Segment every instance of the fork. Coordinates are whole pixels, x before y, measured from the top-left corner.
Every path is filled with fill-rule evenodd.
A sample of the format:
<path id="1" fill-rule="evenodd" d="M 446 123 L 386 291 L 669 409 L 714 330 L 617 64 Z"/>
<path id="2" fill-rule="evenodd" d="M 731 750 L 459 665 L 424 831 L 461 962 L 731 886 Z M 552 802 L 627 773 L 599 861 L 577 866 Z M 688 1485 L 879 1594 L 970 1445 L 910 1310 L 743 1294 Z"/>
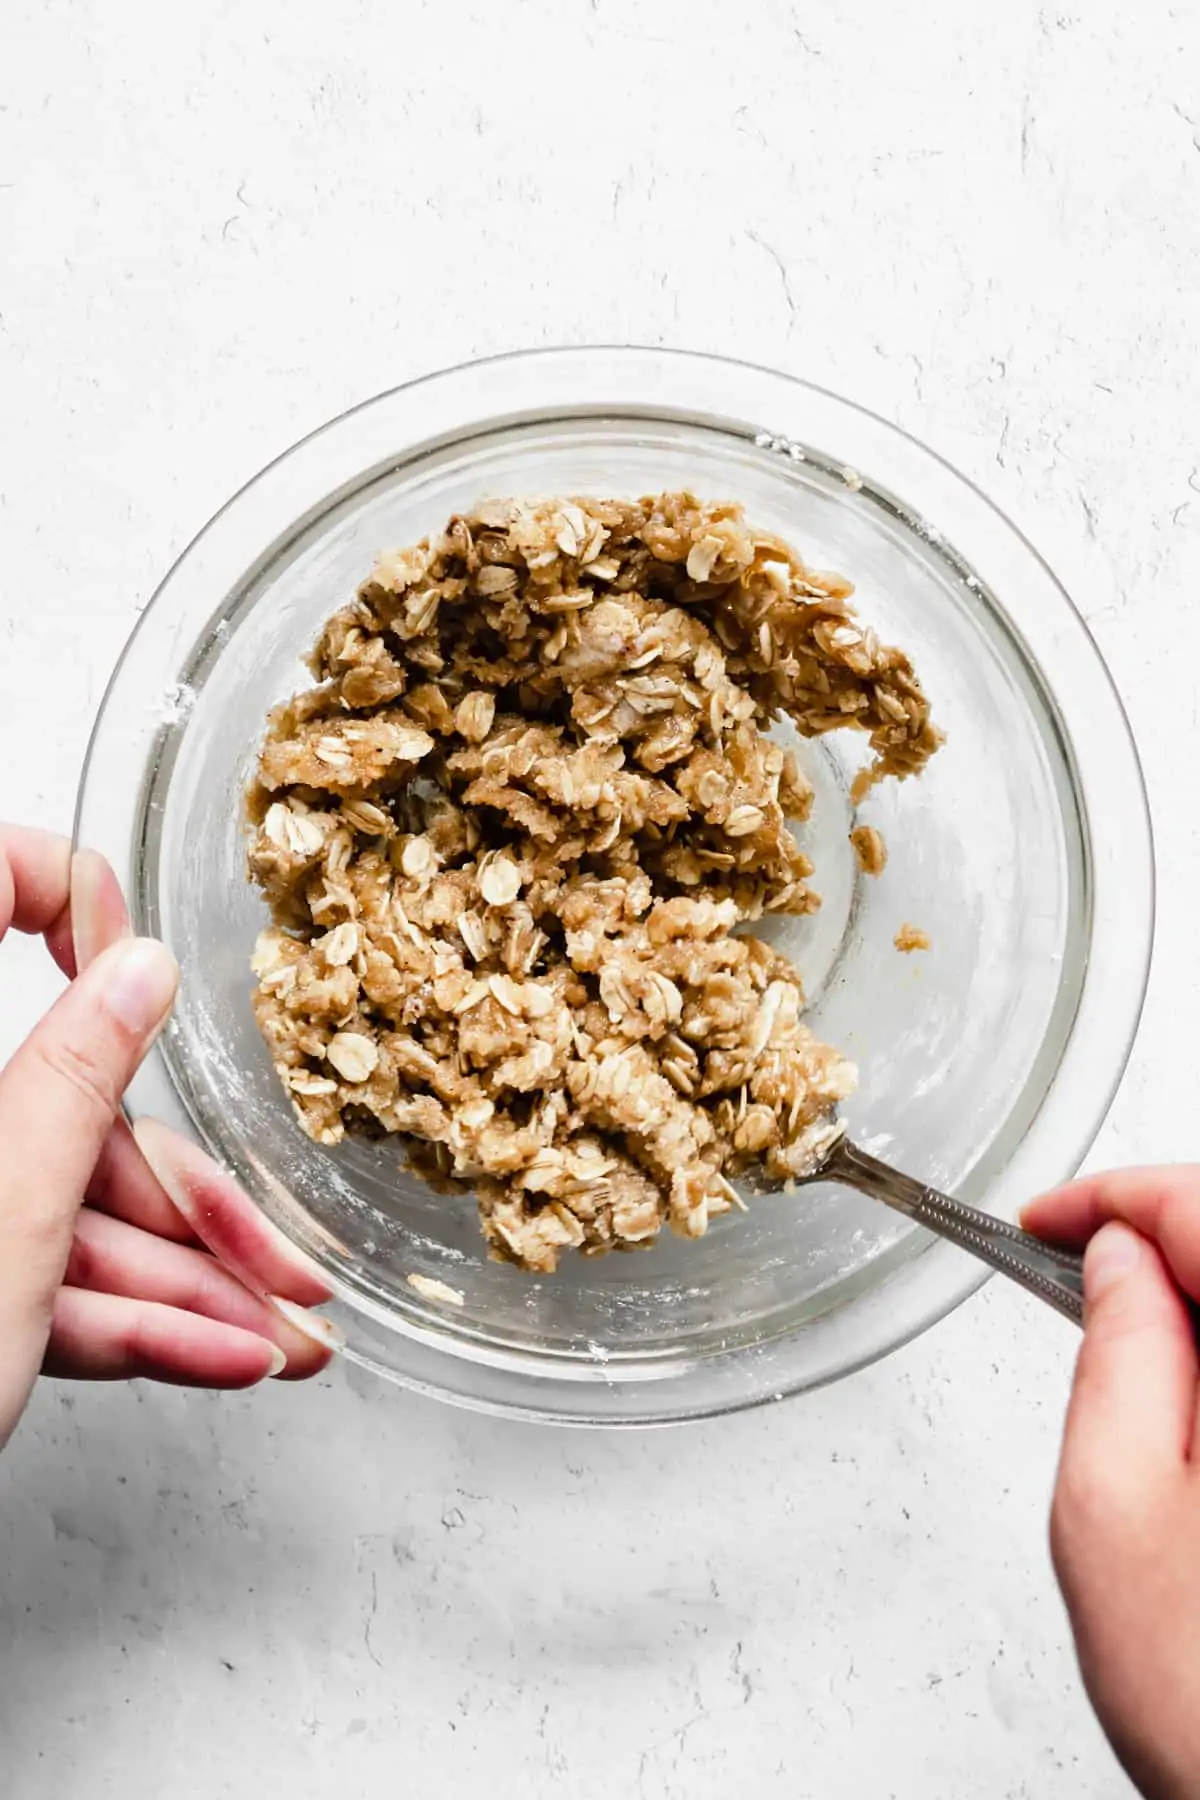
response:
<path id="1" fill-rule="evenodd" d="M 898 1171 L 839 1135 L 810 1172 L 792 1179 L 795 1186 L 827 1181 L 842 1183 L 888 1205 L 1007 1276 L 1080 1326 L 1083 1321 L 1083 1255 L 1056 1247 L 1011 1224 L 943 1194 Z"/>

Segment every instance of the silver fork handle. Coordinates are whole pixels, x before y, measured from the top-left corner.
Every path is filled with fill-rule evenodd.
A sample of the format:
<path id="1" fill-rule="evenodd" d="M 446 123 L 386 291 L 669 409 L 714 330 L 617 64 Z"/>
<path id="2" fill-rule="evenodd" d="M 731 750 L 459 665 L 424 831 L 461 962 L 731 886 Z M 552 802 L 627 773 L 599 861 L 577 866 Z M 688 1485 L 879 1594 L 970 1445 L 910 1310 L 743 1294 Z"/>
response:
<path id="1" fill-rule="evenodd" d="M 933 1232 L 969 1252 L 1043 1300 L 1077 1324 L 1083 1323 L 1083 1260 L 1080 1254 L 1052 1246 L 1015 1226 L 947 1196 L 899 1172 L 842 1138 L 833 1148 L 818 1178 L 838 1180 L 900 1211 Z"/>

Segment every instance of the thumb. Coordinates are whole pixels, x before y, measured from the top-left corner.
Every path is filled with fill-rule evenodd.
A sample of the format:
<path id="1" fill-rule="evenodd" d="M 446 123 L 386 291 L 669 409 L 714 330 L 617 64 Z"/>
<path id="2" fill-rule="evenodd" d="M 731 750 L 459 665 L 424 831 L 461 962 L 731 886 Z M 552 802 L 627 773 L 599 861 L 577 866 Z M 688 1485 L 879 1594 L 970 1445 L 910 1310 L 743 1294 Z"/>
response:
<path id="1" fill-rule="evenodd" d="M 1095 1498 L 1132 1496 L 1187 1459 L 1192 1429 L 1197 1378 L 1197 1354 L 1187 1308 L 1156 1247 L 1127 1226 L 1116 1222 L 1105 1225 L 1090 1242 L 1085 1257 L 1085 1334 L 1077 1366 L 1064 1443 L 1062 1478 L 1067 1487 L 1081 1487 Z"/>
<path id="2" fill-rule="evenodd" d="M 178 968 L 164 947 L 151 939 L 126 939 L 109 947 L 66 991 L 0 1074 L 0 1325 L 7 1357 L 24 1366 L 29 1381 L 40 1364 L 50 1323 L 52 1303 L 64 1271 L 79 1205 L 128 1083 L 169 1014 L 178 983 Z"/>

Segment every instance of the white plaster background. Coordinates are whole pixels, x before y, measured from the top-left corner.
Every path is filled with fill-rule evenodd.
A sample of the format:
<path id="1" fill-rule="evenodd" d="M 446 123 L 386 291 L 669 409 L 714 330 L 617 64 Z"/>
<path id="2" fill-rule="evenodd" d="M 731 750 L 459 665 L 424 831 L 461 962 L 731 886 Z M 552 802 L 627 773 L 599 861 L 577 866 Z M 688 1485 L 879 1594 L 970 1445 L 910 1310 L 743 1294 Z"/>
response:
<path id="1" fill-rule="evenodd" d="M 0 812 L 68 827 L 85 734 L 112 661 L 159 576 L 212 510 L 281 447 L 345 405 L 427 369 L 516 345 L 629 339 L 726 351 L 812 377 L 878 409 L 942 450 L 1014 514 L 1071 586 L 1118 675 L 1144 754 L 1159 835 L 1162 899 L 1155 975 L 1139 1049 L 1096 1156 L 1107 1161 L 1195 1154 L 1200 859 L 1196 789 L 1200 563 L 1199 311 L 1200 15 L 1185 3 L 869 0 L 508 0 L 239 0 L 6 0 L 0 42 Z M 615 1437 L 558 1434 L 458 1415 L 350 1375 L 233 1399 L 160 1390 L 43 1388 L 0 1471 L 0 1789 L 14 1800 L 226 1800 L 289 1791 L 320 1800 L 413 1794 L 795 1800 L 1006 1800 L 1055 1794 L 1102 1800 L 1128 1793 L 1082 1700 L 1044 1546 L 1044 1518 L 1073 1344 L 1065 1325 L 997 1286 L 888 1364 L 809 1400 L 681 1433 Z M 0 1049 L 9 1049 L 54 987 L 31 951 L 3 951 Z"/>

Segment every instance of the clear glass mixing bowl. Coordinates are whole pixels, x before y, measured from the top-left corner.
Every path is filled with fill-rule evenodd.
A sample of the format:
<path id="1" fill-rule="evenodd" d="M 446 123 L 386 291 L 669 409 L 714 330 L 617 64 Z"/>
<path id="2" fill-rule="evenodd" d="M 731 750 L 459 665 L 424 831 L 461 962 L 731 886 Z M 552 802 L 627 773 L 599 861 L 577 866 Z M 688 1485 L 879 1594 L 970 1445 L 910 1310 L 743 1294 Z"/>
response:
<path id="1" fill-rule="evenodd" d="M 846 1110 L 853 1135 L 904 1169 L 1011 1218 L 1023 1197 L 1074 1170 L 1103 1118 L 1130 1049 L 1145 984 L 1154 912 L 1152 848 L 1140 770 L 1121 707 L 1092 639 L 1051 573 L 1017 531 L 963 477 L 896 429 L 824 391 L 745 364 L 651 349 L 527 353 L 445 372 L 371 400 L 309 436 L 256 477 L 199 533 L 146 610 L 106 693 L 82 780 L 77 837 L 109 855 L 129 891 L 138 929 L 162 934 L 184 970 L 176 1018 L 129 1093 L 129 1106 L 196 1132 L 283 1231 L 327 1272 L 351 1357 L 418 1388 L 476 1406 L 567 1422 L 667 1421 L 746 1406 L 828 1380 L 892 1349 L 957 1305 L 983 1278 L 978 1265 L 873 1203 L 832 1187 L 761 1198 L 693 1244 L 667 1238 L 644 1255 L 565 1260 L 557 1276 L 540 1280 L 485 1259 L 471 1203 L 436 1196 L 407 1174 L 389 1142 L 316 1148 L 297 1128 L 251 1018 L 248 960 L 263 913 L 245 875 L 242 799 L 268 708 L 306 679 L 299 662 L 326 616 L 353 591 L 381 547 L 408 544 L 484 495 L 649 492 L 677 486 L 743 502 L 753 520 L 790 538 L 810 562 L 851 576 L 865 618 L 911 651 L 949 741 L 920 781 L 883 785 L 863 808 L 891 850 L 882 879 L 860 878 L 848 845 L 848 780 L 864 754 L 860 738 L 800 746 L 819 798 L 805 837 L 825 903 L 818 915 L 774 928 L 806 980 L 813 1028 L 858 1059 L 862 1087 Z M 463 1295 L 461 1309 L 420 1297 L 408 1275 L 437 1277 Z M 931 935 L 931 952 L 901 957 L 891 939 L 906 920 Z"/>

